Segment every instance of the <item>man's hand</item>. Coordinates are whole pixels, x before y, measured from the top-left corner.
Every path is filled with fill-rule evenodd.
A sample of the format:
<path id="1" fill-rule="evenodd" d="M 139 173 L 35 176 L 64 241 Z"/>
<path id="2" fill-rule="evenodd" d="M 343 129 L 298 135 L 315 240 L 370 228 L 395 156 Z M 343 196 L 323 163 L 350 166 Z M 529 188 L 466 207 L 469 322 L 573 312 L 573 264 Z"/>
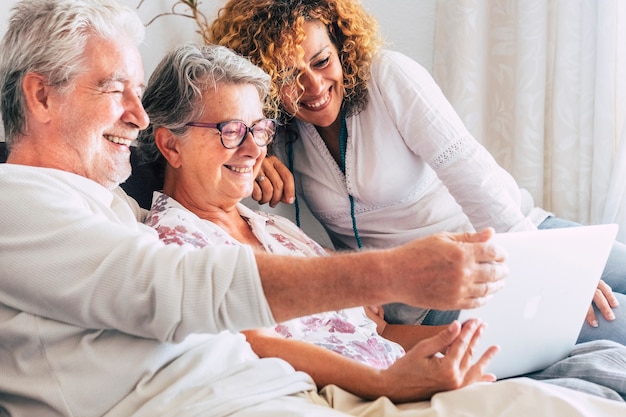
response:
<path id="1" fill-rule="evenodd" d="M 503 278 L 509 273 L 504 262 L 506 256 L 504 250 L 492 242 L 493 228 L 479 233 L 452 234 L 442 233 L 413 241 L 393 249 L 338 253 L 328 257 L 315 257 L 300 259 L 295 263 L 291 259 L 263 253 L 255 253 L 265 295 L 275 320 L 279 322 L 313 313 L 357 306 L 385 304 L 392 302 L 399 302 L 424 308 L 443 310 L 455 310 L 478 307 L 486 303 L 504 284 Z"/>
<path id="2" fill-rule="evenodd" d="M 474 349 L 485 326 L 476 319 L 470 319 L 461 326 L 458 321 L 453 322 L 446 329 L 434 336 L 422 341 L 417 344 L 389 368 L 380 372 L 381 376 L 380 383 L 387 388 L 386 394 L 393 402 L 400 402 L 426 400 L 436 393 L 460 388 L 476 382 L 491 382 L 496 380 L 496 375 L 484 372 L 485 368 L 500 348 L 492 346 L 475 362 Z"/>
<path id="3" fill-rule="evenodd" d="M 274 207 L 281 201 L 288 204 L 292 204 L 295 200 L 295 188 L 293 175 L 285 165 L 276 156 L 267 156 L 262 164 L 262 167 L 256 179 L 251 197 L 260 204 L 265 204 L 269 202 L 270 206 Z"/>
<path id="4" fill-rule="evenodd" d="M 393 271 L 385 274 L 388 279 L 385 283 L 392 293 L 388 299 L 425 308 L 448 310 L 475 308 L 485 304 L 504 284 L 504 279 L 509 272 L 505 263 L 506 255 L 505 250 L 489 241 L 495 232 L 489 228 L 479 233 L 452 234 L 442 233 L 434 235 L 408 243 L 399 248 L 392 250 L 393 254 L 387 264 Z"/>

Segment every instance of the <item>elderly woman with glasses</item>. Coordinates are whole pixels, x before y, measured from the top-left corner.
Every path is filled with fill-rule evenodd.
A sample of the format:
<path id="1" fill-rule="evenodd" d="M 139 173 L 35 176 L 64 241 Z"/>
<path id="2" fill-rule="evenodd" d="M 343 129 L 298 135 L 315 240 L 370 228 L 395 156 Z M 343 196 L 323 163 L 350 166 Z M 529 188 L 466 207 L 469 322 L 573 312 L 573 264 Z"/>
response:
<path id="1" fill-rule="evenodd" d="M 267 149 L 276 132 L 276 121 L 264 117 L 264 101 L 269 91 L 269 76 L 246 59 L 221 46 L 198 46 L 189 44 L 179 47 L 166 56 L 153 73 L 143 98 L 143 104 L 151 120 L 151 126 L 139 136 L 139 151 L 165 173 L 163 191 L 156 192 L 146 223 L 156 229 L 164 242 L 199 247 L 224 244 L 253 246 L 256 250 L 291 256 L 327 256 L 327 252 L 290 221 L 282 217 L 249 209 L 240 201 L 251 194 Z M 416 345 L 409 331 L 396 343 L 380 336 L 376 330 L 391 330 L 367 308 L 358 307 L 310 316 L 279 324 L 274 328 L 244 332 L 255 352 L 262 357 L 281 357 L 298 369 L 311 374 L 320 388 L 332 383 L 365 398 L 387 396 L 398 402 L 426 399 L 437 392 L 456 388 L 480 381 L 493 381 L 495 377 L 482 371 L 498 348 L 492 347 L 480 358 L 470 356 L 483 327 L 477 320 L 432 328 L 434 336 Z M 446 351 L 446 357 L 442 358 L 436 353 Z"/>

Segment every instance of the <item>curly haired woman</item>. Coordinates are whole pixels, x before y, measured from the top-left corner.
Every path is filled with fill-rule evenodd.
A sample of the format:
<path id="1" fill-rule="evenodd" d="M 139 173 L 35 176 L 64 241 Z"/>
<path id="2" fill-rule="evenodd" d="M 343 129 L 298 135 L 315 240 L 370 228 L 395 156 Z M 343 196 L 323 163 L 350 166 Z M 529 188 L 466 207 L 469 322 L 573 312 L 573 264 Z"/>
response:
<path id="1" fill-rule="evenodd" d="M 290 169 L 273 156 L 265 162 L 253 196 L 258 202 L 274 204 L 293 200 L 293 171 L 297 192 L 327 231 L 336 248 L 386 248 L 440 231 L 472 231 L 491 226 L 499 233 L 576 225 L 555 217 L 534 205 L 531 198 L 468 131 L 428 72 L 416 62 L 400 53 L 383 49 L 376 22 L 357 0 L 232 0 L 227 2 L 210 28 L 209 38 L 246 56 L 272 76 L 272 89 L 268 105 L 270 113 L 284 123 L 286 133 L 277 138 L 273 151 Z M 605 339 L 626 343 L 625 310 L 618 308 L 619 301 L 626 302 L 626 246 L 616 242 L 578 341 Z M 386 321 L 434 325 L 449 323 L 458 313 L 415 309 L 402 305 L 385 306 Z"/>

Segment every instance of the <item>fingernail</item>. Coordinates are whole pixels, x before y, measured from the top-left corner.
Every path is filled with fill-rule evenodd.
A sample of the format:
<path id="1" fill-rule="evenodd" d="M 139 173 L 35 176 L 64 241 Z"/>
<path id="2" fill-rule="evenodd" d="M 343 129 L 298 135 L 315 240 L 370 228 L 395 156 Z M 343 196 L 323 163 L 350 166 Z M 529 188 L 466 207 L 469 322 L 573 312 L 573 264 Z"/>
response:
<path id="1" fill-rule="evenodd" d="M 295 201 L 295 197 L 292 197 L 288 199 L 288 204 L 293 204 Z"/>
<path id="2" fill-rule="evenodd" d="M 599 324 L 597 320 L 593 320 L 590 325 L 595 328 L 599 326 Z"/>

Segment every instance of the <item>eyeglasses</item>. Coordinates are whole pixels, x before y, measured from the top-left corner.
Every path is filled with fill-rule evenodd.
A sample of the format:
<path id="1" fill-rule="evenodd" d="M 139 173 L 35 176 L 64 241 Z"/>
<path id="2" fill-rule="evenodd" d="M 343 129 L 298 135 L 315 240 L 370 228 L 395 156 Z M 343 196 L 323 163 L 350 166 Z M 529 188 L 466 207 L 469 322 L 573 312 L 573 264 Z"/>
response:
<path id="1" fill-rule="evenodd" d="M 238 121 L 229 121 L 218 123 L 213 123 L 191 122 L 185 125 L 190 126 L 204 128 L 214 128 L 218 130 L 220 134 L 220 139 L 223 146 L 228 149 L 233 149 L 241 146 L 244 142 L 249 131 L 250 132 L 256 145 L 261 147 L 270 144 L 276 135 L 276 119 L 261 119 L 249 128 L 245 123 Z"/>

